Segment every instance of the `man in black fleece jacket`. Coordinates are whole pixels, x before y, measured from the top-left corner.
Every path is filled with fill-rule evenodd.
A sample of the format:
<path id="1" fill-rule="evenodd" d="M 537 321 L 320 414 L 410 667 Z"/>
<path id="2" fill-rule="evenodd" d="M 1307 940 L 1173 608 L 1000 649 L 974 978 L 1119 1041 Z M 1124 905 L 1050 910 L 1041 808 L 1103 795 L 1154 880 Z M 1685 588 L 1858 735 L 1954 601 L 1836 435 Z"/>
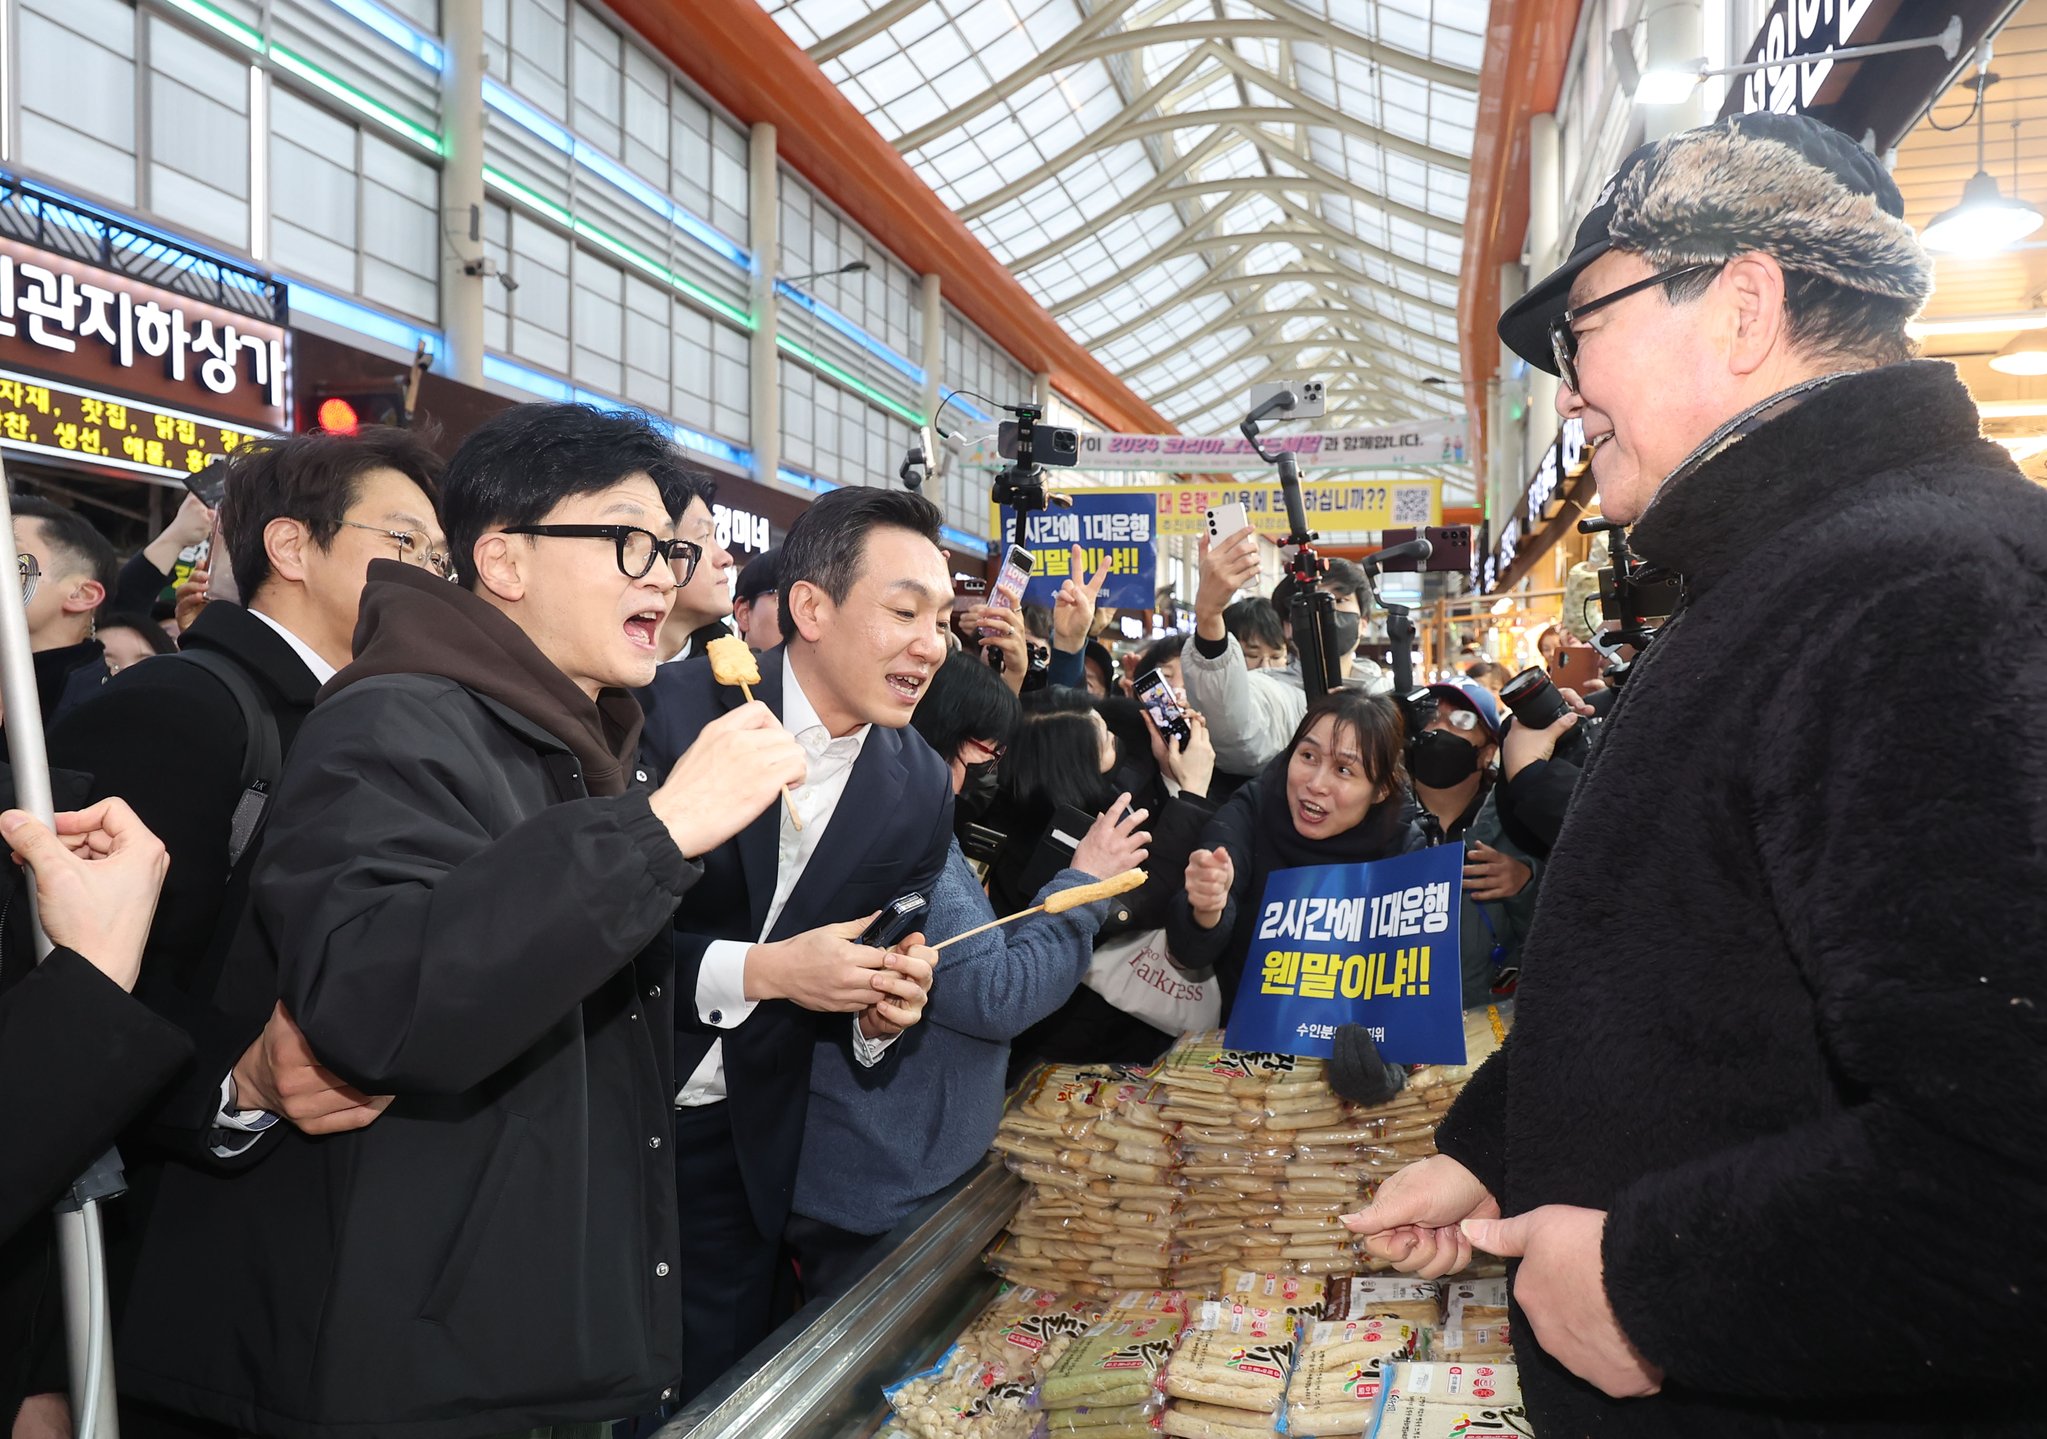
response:
<path id="1" fill-rule="evenodd" d="M 1614 705 L 1559 836 L 1526 949 L 1515 1031 L 1443 1123 L 1438 1157 L 1394 1176 L 1353 1224 L 1373 1252 L 1415 1273 L 1450 1273 L 1480 1247 L 1515 1259 L 1513 1333 L 1534 1430 L 1544 1436 L 1997 1436 L 2042 1433 L 2037 1307 L 2047 1293 L 2047 1023 L 2039 969 L 2047 848 L 2047 497 L 1991 442 L 1950 366 L 1911 361 L 1903 326 L 1926 296 L 1929 270 L 1881 164 L 1844 138 L 1805 118 L 1747 115 L 1636 151 L 1582 227 L 1573 259 L 1501 320 L 1508 345 L 1564 378 L 1559 410 L 1585 420 L 1606 515 L 1631 522 L 1640 555 L 1683 576 L 1684 599 Z"/>

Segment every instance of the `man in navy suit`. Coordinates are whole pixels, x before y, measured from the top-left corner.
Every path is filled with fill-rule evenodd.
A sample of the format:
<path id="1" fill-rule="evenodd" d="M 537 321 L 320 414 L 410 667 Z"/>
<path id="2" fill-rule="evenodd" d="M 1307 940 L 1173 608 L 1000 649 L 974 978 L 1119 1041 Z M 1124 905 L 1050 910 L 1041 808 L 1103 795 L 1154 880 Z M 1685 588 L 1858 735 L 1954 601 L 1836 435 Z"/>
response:
<path id="1" fill-rule="evenodd" d="M 703 859 L 706 876 L 677 915 L 677 1093 L 675 1160 L 684 1205 L 680 1250 L 685 1342 L 684 1399 L 699 1393 L 771 1331 L 774 1265 L 789 1207 L 806 1115 L 811 1054 L 820 1032 L 838 1035 L 864 1067 L 881 1065 L 888 1043 L 919 1017 L 931 980 L 931 952 L 887 952 L 853 943 L 872 915 L 903 894 L 928 892 L 944 865 L 952 830 L 949 769 L 906 725 L 948 650 L 943 631 L 953 596 L 936 507 L 917 494 L 849 486 L 821 497 L 793 526 L 780 554 L 780 618 L 785 644 L 758 657 L 762 680 L 755 691 L 805 748 L 809 773 L 789 799 Z M 657 772 L 684 751 L 704 724 L 743 702 L 738 687 L 716 684 L 706 657 L 664 668 L 641 698 L 648 713 L 642 753 Z"/>

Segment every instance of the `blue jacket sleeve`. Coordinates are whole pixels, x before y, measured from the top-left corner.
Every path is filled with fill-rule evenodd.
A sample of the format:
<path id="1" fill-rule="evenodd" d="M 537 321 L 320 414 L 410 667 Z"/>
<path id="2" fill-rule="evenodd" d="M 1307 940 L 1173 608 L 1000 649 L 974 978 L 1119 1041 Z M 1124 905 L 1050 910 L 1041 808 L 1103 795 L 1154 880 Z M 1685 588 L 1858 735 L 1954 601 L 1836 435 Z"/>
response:
<path id="1" fill-rule="evenodd" d="M 926 1021 L 979 1039 L 1005 1043 L 1057 1010 L 1081 984 L 1092 957 L 1094 936 L 1111 910 L 1106 899 L 1059 914 L 1038 914 L 950 947 L 942 954 L 927 1009 Z M 955 844 L 933 897 L 931 923 L 935 933 L 950 936 L 997 918 Z M 1070 868 L 1062 871 L 1040 891 L 1038 902 L 1052 892 L 1092 882 L 1092 877 Z"/>

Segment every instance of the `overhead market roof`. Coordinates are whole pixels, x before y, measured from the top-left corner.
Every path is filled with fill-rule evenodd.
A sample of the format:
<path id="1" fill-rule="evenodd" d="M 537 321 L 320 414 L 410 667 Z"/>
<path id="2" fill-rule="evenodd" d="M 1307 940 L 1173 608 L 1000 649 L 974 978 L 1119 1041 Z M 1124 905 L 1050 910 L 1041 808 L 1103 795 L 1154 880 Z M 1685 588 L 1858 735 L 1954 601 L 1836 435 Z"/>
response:
<path id="1" fill-rule="evenodd" d="M 1458 374 L 1454 308 L 1487 0 L 758 0 L 765 10 L 1072 335 L 1184 432 L 1224 433 L 1241 418 L 1245 391 L 1258 380 L 1296 375 L 1327 379 L 1331 423 L 1363 424 L 1462 412 L 1457 392 L 1422 383 Z"/>

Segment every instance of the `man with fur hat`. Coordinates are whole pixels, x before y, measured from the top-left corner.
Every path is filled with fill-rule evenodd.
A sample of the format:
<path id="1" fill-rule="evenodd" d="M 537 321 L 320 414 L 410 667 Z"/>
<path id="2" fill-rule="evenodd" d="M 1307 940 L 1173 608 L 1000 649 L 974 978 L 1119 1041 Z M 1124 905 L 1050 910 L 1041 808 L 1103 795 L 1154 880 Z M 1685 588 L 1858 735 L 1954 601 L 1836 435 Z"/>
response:
<path id="1" fill-rule="evenodd" d="M 1574 254 L 1501 318 L 1505 343 L 1563 380 L 1558 410 L 1585 423 L 1605 514 L 1631 523 L 1637 552 L 1683 577 L 1683 599 L 1620 693 L 1563 825 L 1524 950 L 1516 1029 L 1443 1123 L 1438 1156 L 1394 1176 L 1353 1224 L 1373 1252 L 1412 1272 L 1439 1276 L 1486 1250 L 1514 1260 L 1513 1335 L 1533 1429 L 1544 1436 L 1997 1436 L 2040 1433 L 2038 1324 L 2025 1320 L 2047 1296 L 2047 1003 L 2038 966 L 2047 901 L 2047 499 L 1991 441 L 1950 365 L 1914 360 L 1904 328 L 1928 295 L 1931 271 L 1879 161 L 1812 119 L 1758 114 L 1691 131 L 1634 152 L 1579 229 Z M 1963 692 L 1926 677 L 2007 676 Z"/>

